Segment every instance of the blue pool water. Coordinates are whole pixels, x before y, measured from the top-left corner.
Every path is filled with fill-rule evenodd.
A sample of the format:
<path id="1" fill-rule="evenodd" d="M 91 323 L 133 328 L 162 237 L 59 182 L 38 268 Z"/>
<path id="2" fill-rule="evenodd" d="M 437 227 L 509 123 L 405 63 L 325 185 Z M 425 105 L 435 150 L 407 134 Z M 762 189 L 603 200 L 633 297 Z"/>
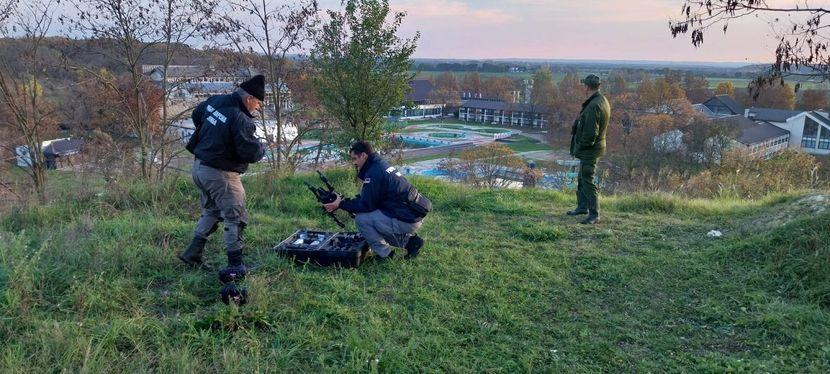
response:
<path id="1" fill-rule="evenodd" d="M 425 170 L 420 173 L 421 175 L 430 176 L 440 176 L 447 175 L 447 172 L 437 169 L 428 169 L 426 170 Z"/>

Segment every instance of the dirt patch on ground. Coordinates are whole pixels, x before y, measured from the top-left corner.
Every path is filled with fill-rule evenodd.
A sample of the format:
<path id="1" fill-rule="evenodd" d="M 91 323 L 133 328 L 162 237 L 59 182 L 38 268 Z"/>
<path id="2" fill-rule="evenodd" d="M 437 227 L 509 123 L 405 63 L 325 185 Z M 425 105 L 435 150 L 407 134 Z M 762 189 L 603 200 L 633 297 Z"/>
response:
<path id="1" fill-rule="evenodd" d="M 814 193 L 793 201 L 780 204 L 773 207 L 766 213 L 760 216 L 754 218 L 745 226 L 744 231 L 749 232 L 758 232 L 765 231 L 776 228 L 791 221 L 797 217 L 808 215 L 815 215 L 830 211 L 830 194 L 826 193 Z"/>

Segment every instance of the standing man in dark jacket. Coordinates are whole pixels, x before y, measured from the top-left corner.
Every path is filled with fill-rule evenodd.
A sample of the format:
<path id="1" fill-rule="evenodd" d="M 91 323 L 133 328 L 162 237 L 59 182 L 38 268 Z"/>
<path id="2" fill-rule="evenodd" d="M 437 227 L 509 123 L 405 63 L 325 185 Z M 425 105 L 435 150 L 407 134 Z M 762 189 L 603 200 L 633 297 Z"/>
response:
<path id="1" fill-rule="evenodd" d="M 598 189 L 595 183 L 595 171 L 598 160 L 604 154 L 606 145 L 606 130 L 610 117 L 610 105 L 607 99 L 599 92 L 601 82 L 598 76 L 591 74 L 581 81 L 585 86 L 589 97 L 582 105 L 582 109 L 579 116 L 575 121 L 572 128 L 572 137 L 570 147 L 570 154 L 580 160 L 580 167 L 577 190 L 577 208 L 566 213 L 572 216 L 583 214 L 588 214 L 587 218 L 580 223 L 585 224 L 595 224 L 599 222 L 599 210 Z"/>
<path id="2" fill-rule="evenodd" d="M 331 203 L 323 205 L 326 211 L 332 212 L 340 208 L 355 215 L 355 221 L 359 231 L 366 239 L 379 260 L 392 259 L 394 252 L 389 245 L 405 249 L 407 253 L 404 258 L 409 259 L 416 257 L 425 242 L 415 233 L 421 226 L 426 212 L 413 207 L 413 204 L 423 205 L 430 204 L 424 210 L 431 210 L 431 203 L 422 196 L 417 191 L 395 168 L 390 166 L 376 153 L 368 142 L 360 141 L 353 144 L 350 149 L 351 160 L 358 170 L 358 179 L 362 181 L 361 193 L 353 199 L 343 200 L 339 197 Z"/>
<path id="3" fill-rule="evenodd" d="M 192 241 L 185 251 L 178 256 L 186 264 L 197 267 L 202 266 L 202 253 L 208 237 L 217 229 L 220 221 L 224 222 L 224 241 L 227 253 L 229 267 L 242 267 L 243 233 L 248 218 L 245 206 L 245 192 L 239 176 L 248 169 L 248 164 L 257 162 L 264 156 L 265 148 L 255 136 L 255 126 L 252 120 L 254 112 L 258 111 L 265 96 L 263 75 L 258 75 L 244 82 L 231 94 L 210 97 L 195 108 L 192 115 L 195 130 L 186 147 L 195 157 L 192 169 L 192 179 L 201 194 L 202 215 L 195 228 Z"/>

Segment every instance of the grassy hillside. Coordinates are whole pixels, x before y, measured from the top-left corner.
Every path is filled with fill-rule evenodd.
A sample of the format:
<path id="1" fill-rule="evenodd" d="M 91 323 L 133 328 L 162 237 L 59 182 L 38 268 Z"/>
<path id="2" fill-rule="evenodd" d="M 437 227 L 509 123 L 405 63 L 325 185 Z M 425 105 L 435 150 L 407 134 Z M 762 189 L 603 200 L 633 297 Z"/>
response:
<path id="1" fill-rule="evenodd" d="M 219 286 L 215 273 L 182 268 L 173 255 L 188 243 L 198 212 L 196 191 L 186 179 L 151 188 L 137 183 L 99 196 L 93 192 L 39 208 L 14 209 L 0 219 L 0 372 L 110 371 L 209 372 L 496 371 L 500 372 L 699 371 L 827 372 L 830 368 L 830 210 L 825 195 L 775 197 L 762 201 L 691 201 L 665 196 L 632 196 L 605 199 L 605 221 L 597 227 L 583 227 L 561 213 L 575 204 L 571 194 L 543 191 L 476 191 L 421 178 L 415 183 L 435 201 L 436 210 L 421 230 L 428 243 L 419 259 L 341 269 L 295 266 L 269 249 L 299 227 L 333 228 L 301 184 L 305 176 L 285 180 L 245 179 L 252 222 L 248 231 L 249 261 L 262 265 L 249 279 L 253 303 L 238 309 L 218 303 Z M 209 261 L 217 266 L 225 260 L 218 235 L 208 243 Z M 345 172 L 332 174 L 336 184 L 349 192 L 356 189 Z M 725 232 L 721 239 L 708 238 L 705 234 L 714 228 Z"/>

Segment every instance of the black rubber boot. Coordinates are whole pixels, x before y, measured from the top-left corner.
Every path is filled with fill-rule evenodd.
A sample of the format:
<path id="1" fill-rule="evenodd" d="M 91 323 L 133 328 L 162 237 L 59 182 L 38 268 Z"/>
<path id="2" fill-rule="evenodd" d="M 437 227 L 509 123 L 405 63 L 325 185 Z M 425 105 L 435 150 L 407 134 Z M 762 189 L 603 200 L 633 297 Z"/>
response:
<path id="1" fill-rule="evenodd" d="M 420 252 L 420 250 L 425 241 L 416 234 L 410 237 L 405 247 L 407 253 L 404 257 L 404 259 L 412 259 L 418 256 Z"/>
<path id="2" fill-rule="evenodd" d="M 581 208 L 576 208 L 576 209 L 566 212 L 566 215 L 571 216 L 575 216 L 579 215 L 588 214 L 589 213 L 587 209 Z"/>
<path id="3" fill-rule="evenodd" d="M 226 250 L 227 257 L 228 261 L 228 267 L 237 267 L 243 265 L 243 260 L 244 240 L 243 233 L 246 225 L 244 223 L 240 223 L 238 230 L 238 238 L 236 244 L 229 246 Z"/>
<path id="4" fill-rule="evenodd" d="M 238 267 L 243 265 L 243 251 L 241 250 L 238 250 L 234 251 L 227 251 L 228 265 L 228 267 Z"/>
<path id="5" fill-rule="evenodd" d="M 193 267 L 198 268 L 204 266 L 202 259 L 202 253 L 206 244 L 207 239 L 194 236 L 190 244 L 185 251 L 178 255 L 178 258 L 186 264 Z"/>
<path id="6" fill-rule="evenodd" d="M 584 224 L 596 224 L 600 222 L 599 212 L 595 211 L 590 211 L 588 217 L 579 223 Z"/>

